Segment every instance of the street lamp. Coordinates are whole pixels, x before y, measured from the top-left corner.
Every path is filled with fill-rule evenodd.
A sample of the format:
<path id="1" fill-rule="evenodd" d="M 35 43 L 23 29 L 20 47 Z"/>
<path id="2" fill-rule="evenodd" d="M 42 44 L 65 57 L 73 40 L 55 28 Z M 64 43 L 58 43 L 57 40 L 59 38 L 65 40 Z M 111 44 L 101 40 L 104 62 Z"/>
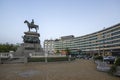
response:
<path id="1" fill-rule="evenodd" d="M 105 33 L 103 33 L 103 57 L 105 54 L 105 49 L 104 51 L 105 43 Z M 103 30 L 103 32 L 105 28 L 104 26 Z"/>
<path id="2" fill-rule="evenodd" d="M 79 47 L 78 49 L 78 53 L 79 53 L 78 57 L 80 58 L 80 55 L 81 51 Z"/>
<path id="3" fill-rule="evenodd" d="M 49 54 L 45 53 L 45 61 L 47 64 L 47 59 L 48 55 Z"/>

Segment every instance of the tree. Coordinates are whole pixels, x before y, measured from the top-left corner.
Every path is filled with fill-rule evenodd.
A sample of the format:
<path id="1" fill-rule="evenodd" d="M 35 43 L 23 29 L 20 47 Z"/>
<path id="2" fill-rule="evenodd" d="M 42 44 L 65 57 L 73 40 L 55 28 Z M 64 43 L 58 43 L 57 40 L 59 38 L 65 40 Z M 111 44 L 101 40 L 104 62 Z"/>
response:
<path id="1" fill-rule="evenodd" d="M 60 52 L 61 51 L 57 50 L 56 53 L 59 54 Z"/>
<path id="2" fill-rule="evenodd" d="M 5 43 L 7 44 L 0 44 L 0 52 L 7 52 L 12 51 L 16 51 L 16 50 L 18 46 L 18 45 L 11 44 Z"/>
<path id="3" fill-rule="evenodd" d="M 71 49 L 67 48 L 64 50 L 66 51 L 66 55 L 70 55 L 70 50 Z"/>
<path id="4" fill-rule="evenodd" d="M 78 51 L 79 55 L 82 53 L 82 50 L 79 49 Z"/>

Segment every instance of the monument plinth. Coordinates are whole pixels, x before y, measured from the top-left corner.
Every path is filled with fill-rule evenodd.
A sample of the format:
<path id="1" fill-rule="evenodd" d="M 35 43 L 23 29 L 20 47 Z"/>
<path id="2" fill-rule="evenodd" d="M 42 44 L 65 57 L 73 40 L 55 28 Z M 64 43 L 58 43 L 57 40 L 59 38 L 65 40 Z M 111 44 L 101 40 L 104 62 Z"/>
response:
<path id="1" fill-rule="evenodd" d="M 36 52 L 40 52 L 41 50 L 40 39 L 39 41 L 40 34 L 36 32 L 24 32 L 25 35 L 23 37 L 24 44 L 23 42 L 24 49 L 24 53 L 31 53 Z"/>

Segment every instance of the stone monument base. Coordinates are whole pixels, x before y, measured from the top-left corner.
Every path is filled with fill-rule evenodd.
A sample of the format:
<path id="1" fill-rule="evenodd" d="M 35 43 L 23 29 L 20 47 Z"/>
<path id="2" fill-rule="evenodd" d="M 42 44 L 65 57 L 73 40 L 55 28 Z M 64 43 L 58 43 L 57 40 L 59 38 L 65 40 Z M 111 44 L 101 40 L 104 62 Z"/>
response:
<path id="1" fill-rule="evenodd" d="M 21 56 L 27 56 L 25 57 L 29 56 L 29 53 L 40 53 L 41 55 L 45 54 L 43 53 L 43 49 L 41 48 L 40 39 L 39 41 L 40 34 L 36 32 L 32 32 L 28 31 L 29 32 L 24 32 L 25 35 L 23 37 L 24 44 L 23 42 L 20 47 L 18 49 L 17 48 L 16 55 Z"/>
<path id="2" fill-rule="evenodd" d="M 40 44 L 36 44 L 26 43 L 22 43 L 20 47 L 18 47 L 17 51 L 16 51 L 14 56 L 29 56 L 30 53 L 39 53 L 40 55 L 44 55 L 43 49 L 40 47 Z"/>
<path id="3" fill-rule="evenodd" d="M 40 44 L 34 43 L 23 43 L 22 45 L 24 49 L 24 53 L 30 53 L 37 52 L 41 52 L 42 50 L 40 46 Z"/>

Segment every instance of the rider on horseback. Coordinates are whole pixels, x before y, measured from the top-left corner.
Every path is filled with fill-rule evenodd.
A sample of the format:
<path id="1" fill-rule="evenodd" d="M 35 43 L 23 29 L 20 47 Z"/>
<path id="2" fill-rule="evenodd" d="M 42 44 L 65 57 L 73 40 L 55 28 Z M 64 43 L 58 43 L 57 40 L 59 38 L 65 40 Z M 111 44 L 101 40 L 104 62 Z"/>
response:
<path id="1" fill-rule="evenodd" d="M 34 19 L 32 19 L 31 26 L 35 25 L 34 24 Z"/>
<path id="2" fill-rule="evenodd" d="M 26 22 L 29 30 L 30 32 L 30 29 L 35 28 L 36 31 L 36 33 L 39 28 L 39 26 L 34 24 L 34 20 L 33 18 L 31 23 L 29 23 L 26 19 L 24 22 L 25 24 Z"/>

